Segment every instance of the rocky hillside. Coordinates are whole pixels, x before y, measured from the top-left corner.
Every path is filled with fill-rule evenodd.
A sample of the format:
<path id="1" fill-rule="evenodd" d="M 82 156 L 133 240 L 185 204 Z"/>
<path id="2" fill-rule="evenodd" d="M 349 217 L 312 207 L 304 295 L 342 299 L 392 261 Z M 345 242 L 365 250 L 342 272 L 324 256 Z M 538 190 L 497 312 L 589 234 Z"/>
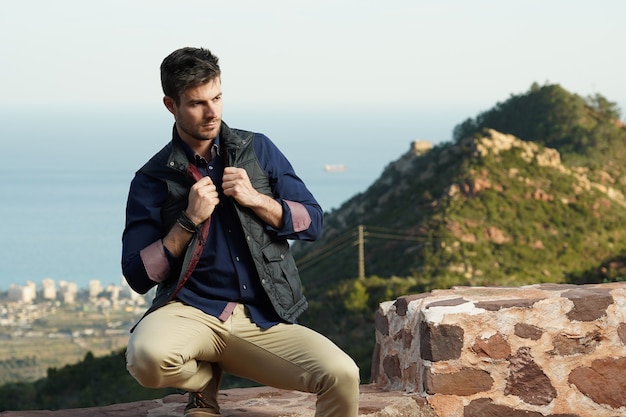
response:
<path id="1" fill-rule="evenodd" d="M 626 175 L 626 130 L 615 105 L 601 96 L 582 98 L 556 85 L 539 86 L 534 84 L 528 92 L 498 104 L 492 109 L 456 126 L 454 141 L 430 148 L 421 142 L 413 143 L 407 153 L 387 166 L 380 178 L 364 192 L 351 198 L 339 208 L 327 214 L 324 234 L 317 243 L 294 244 L 294 250 L 308 293 L 318 297 L 339 282 L 352 280 L 358 276 L 401 277 L 411 281 L 410 291 L 420 292 L 457 285 L 517 285 L 542 282 L 601 282 L 619 279 L 625 275 L 626 231 L 623 226 L 626 215 Z"/>

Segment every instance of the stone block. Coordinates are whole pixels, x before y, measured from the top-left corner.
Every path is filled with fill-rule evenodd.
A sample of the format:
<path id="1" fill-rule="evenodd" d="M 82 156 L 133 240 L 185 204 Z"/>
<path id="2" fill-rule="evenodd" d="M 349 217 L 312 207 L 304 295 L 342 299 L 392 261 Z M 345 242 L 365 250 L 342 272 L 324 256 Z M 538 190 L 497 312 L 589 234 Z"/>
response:
<path id="1" fill-rule="evenodd" d="M 579 285 L 538 284 L 520 287 L 460 287 L 404 297 L 381 304 L 376 317 L 376 344 L 372 367 L 373 384 L 385 390 L 402 391 L 425 398 L 439 417 L 535 416 L 540 417 L 607 417 L 626 416 L 626 283 Z"/>

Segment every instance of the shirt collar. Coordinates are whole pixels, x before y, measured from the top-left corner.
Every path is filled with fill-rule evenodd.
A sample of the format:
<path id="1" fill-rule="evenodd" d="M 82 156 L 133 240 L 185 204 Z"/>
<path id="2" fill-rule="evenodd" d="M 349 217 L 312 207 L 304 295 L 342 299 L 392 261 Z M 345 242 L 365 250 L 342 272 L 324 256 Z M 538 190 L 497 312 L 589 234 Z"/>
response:
<path id="1" fill-rule="evenodd" d="M 188 160 L 196 165 L 205 165 L 209 163 L 205 158 L 198 154 L 185 142 L 181 139 L 180 141 L 182 145 Z M 220 146 L 220 134 L 214 140 L 211 149 L 211 159 L 221 155 Z M 175 128 L 174 130 L 175 134 L 180 138 Z"/>

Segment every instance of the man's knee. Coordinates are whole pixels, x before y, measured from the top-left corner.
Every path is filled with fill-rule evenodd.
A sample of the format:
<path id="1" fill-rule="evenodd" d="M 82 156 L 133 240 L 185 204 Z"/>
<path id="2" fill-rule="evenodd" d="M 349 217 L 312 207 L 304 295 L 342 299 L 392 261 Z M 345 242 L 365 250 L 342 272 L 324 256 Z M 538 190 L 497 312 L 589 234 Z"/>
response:
<path id="1" fill-rule="evenodd" d="M 354 361 L 347 355 L 337 357 L 335 361 L 330 369 L 330 373 L 334 381 L 334 385 L 347 390 L 357 388 L 360 383 L 360 370 Z"/>
<path id="2" fill-rule="evenodd" d="M 351 360 L 345 364 L 341 378 L 342 383 L 348 384 L 352 386 L 358 386 L 360 383 L 360 371 L 358 367 L 354 362 Z"/>
<path id="3" fill-rule="evenodd" d="M 164 387 L 164 369 L 178 367 L 182 364 L 166 363 L 164 354 L 161 349 L 139 344 L 129 344 L 126 354 L 126 367 L 129 372 L 142 386 L 150 388 L 159 388 Z"/>

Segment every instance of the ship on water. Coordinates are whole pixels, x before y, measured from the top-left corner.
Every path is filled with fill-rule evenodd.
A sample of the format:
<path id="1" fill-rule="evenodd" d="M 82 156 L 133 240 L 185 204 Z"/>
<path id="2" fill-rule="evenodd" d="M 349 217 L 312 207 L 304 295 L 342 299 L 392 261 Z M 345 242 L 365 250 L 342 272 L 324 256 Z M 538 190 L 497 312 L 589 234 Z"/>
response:
<path id="1" fill-rule="evenodd" d="M 333 173 L 338 172 L 343 172 L 347 169 L 345 165 L 341 164 L 325 164 L 324 167 L 324 171 Z"/>

